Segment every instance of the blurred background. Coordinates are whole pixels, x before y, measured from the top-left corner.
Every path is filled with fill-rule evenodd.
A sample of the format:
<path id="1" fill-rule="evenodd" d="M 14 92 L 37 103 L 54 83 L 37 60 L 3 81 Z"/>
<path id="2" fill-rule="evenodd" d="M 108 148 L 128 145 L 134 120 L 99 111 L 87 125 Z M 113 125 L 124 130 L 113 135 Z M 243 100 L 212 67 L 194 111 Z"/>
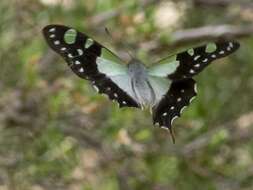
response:
<path id="1" fill-rule="evenodd" d="M 253 180 L 253 67 L 253 4 L 251 0 L 139 0 L 125 0 L 1 0 L 0 5 L 0 136 L 0 190 L 116 190 L 143 189 L 160 190 L 197 190 L 201 189 L 214 190 L 253 190 Z M 56 23 L 72 26 L 90 35 L 122 57 L 127 58 L 124 43 L 143 61 L 148 65 L 184 47 L 209 40 L 216 40 L 219 35 L 237 37 L 241 44 L 241 48 L 231 56 L 217 61 L 196 77 L 198 84 L 198 96 L 184 112 L 181 118 L 175 121 L 174 126 L 176 137 L 176 145 L 172 143 L 169 132 L 152 126 L 152 116 L 147 112 L 129 108 L 119 109 L 116 104 L 97 94 L 89 84 L 72 73 L 63 60 L 48 48 L 41 34 L 41 30 L 45 25 Z M 113 37 L 113 41 L 105 34 L 104 27 L 108 27 Z"/>

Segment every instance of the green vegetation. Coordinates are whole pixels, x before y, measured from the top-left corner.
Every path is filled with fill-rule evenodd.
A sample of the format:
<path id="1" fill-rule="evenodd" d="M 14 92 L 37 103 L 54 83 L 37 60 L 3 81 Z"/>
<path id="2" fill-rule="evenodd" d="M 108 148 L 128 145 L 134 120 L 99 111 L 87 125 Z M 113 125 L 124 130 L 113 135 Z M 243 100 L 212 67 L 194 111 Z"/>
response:
<path id="1" fill-rule="evenodd" d="M 128 46 L 142 60 L 149 65 L 170 54 L 199 41 L 178 43 L 175 37 L 178 30 L 208 26 L 229 24 L 241 27 L 250 25 L 253 21 L 252 1 L 248 0 L 240 1 L 236 4 L 229 1 L 205 0 L 156 1 L 148 0 L 139 1 L 99 0 L 39 0 L 5 1 L 0 2 L 0 93 L 0 190 L 55 190 L 59 189 L 80 190 L 115 190 L 119 189 L 154 190 L 216 190 L 253 190 L 253 100 L 253 37 L 240 39 L 241 48 L 231 56 L 217 61 L 196 77 L 198 84 L 198 96 L 174 124 L 177 144 L 173 144 L 167 131 L 152 126 L 152 117 L 149 112 L 128 108 L 120 109 L 106 98 L 97 94 L 87 82 L 74 75 L 62 59 L 49 49 L 41 33 L 41 29 L 46 25 L 55 23 L 67 25 L 80 29 L 114 51 L 125 60 L 129 58 L 124 46 Z M 108 27 L 113 37 L 113 42 L 103 28 Z M 215 47 L 210 46 L 210 52 Z"/>

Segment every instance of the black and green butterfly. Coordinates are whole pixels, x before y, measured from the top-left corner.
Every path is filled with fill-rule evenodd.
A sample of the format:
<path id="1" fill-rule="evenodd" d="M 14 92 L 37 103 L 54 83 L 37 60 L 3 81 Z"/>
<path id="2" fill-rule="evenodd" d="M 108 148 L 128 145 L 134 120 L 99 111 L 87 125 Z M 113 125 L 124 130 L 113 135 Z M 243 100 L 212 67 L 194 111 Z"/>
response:
<path id="1" fill-rule="evenodd" d="M 176 59 L 167 58 L 162 60 L 157 65 L 147 68 L 139 59 L 133 59 L 127 64 L 115 55 L 109 50 L 88 36 L 72 28 L 60 25 L 48 25 L 43 29 L 43 33 L 47 42 L 52 49 L 63 57 L 73 71 L 80 77 L 90 81 L 94 88 L 100 93 L 106 94 L 112 100 L 116 100 L 121 107 L 151 108 L 153 116 L 153 123 L 158 125 L 171 131 L 173 120 L 181 115 L 184 108 L 189 105 L 191 101 L 196 95 L 196 84 L 193 78 L 214 60 L 227 56 L 237 50 L 240 46 L 238 42 L 234 41 L 219 41 L 211 44 L 211 49 L 209 44 L 194 48 L 176 55 Z"/>

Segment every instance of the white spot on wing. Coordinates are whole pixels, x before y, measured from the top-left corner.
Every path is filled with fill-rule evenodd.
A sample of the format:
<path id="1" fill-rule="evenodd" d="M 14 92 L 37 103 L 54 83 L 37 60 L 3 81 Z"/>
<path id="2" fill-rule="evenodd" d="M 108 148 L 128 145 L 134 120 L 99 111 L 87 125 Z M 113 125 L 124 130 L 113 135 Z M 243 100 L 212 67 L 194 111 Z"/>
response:
<path id="1" fill-rule="evenodd" d="M 122 104 L 126 105 L 128 103 L 125 101 L 123 101 Z"/>
<path id="2" fill-rule="evenodd" d="M 99 90 L 97 86 L 95 85 L 93 85 L 93 87 L 98 93 L 99 91 Z"/>
<path id="3" fill-rule="evenodd" d="M 77 65 L 81 64 L 81 62 L 77 60 L 75 62 L 76 66 Z"/>
<path id="4" fill-rule="evenodd" d="M 208 61 L 207 57 L 206 60 L 205 58 L 202 62 L 204 63 Z"/>
<path id="5" fill-rule="evenodd" d="M 221 53 L 221 55 L 225 53 L 222 49 L 219 53 L 220 55 Z"/>
<path id="6" fill-rule="evenodd" d="M 81 67 L 79 70 L 80 73 L 83 73 L 84 71 L 83 67 L 82 69 Z"/>
<path id="7" fill-rule="evenodd" d="M 173 124 L 174 120 L 178 118 L 178 116 L 174 116 L 171 121 L 171 126 Z"/>
<path id="8" fill-rule="evenodd" d="M 93 46 L 94 41 L 91 39 L 89 38 L 86 40 L 85 47 L 87 50 L 92 44 Z"/>
<path id="9" fill-rule="evenodd" d="M 164 126 L 161 126 L 162 129 L 169 130 L 168 127 Z"/>
<path id="10" fill-rule="evenodd" d="M 214 54 L 211 55 L 212 58 L 216 58 L 217 56 Z"/>
<path id="11" fill-rule="evenodd" d="M 229 45 L 232 49 L 234 46 L 232 42 L 229 42 Z"/>
<path id="12" fill-rule="evenodd" d="M 77 51 L 80 56 L 83 55 L 83 50 L 81 49 L 77 49 Z"/>
<path id="13" fill-rule="evenodd" d="M 56 29 L 55 28 L 51 28 L 50 30 L 49 28 L 49 32 L 52 32 L 50 33 L 55 32 Z"/>
<path id="14" fill-rule="evenodd" d="M 166 112 L 162 114 L 164 115 L 162 116 L 167 116 L 167 112 Z"/>
<path id="15" fill-rule="evenodd" d="M 194 86 L 194 90 L 196 94 L 197 92 L 197 84 L 195 82 Z"/>
<path id="16" fill-rule="evenodd" d="M 200 67 L 200 64 L 196 64 L 196 65 L 193 66 L 197 68 Z"/>
<path id="17" fill-rule="evenodd" d="M 52 34 L 48 37 L 52 38 L 55 38 L 55 34 Z"/>
<path id="18" fill-rule="evenodd" d="M 56 41 L 54 41 L 54 43 L 55 45 L 59 45 L 60 43 L 60 41 L 58 40 Z"/>
<path id="19" fill-rule="evenodd" d="M 117 98 L 118 97 L 117 93 L 112 94 L 115 95 L 113 96 Z"/>
<path id="20" fill-rule="evenodd" d="M 190 71 L 191 74 L 194 74 L 195 72 L 192 68 Z"/>
<path id="21" fill-rule="evenodd" d="M 185 105 L 180 111 L 180 114 L 182 114 L 182 113 L 186 107 Z"/>
<path id="22" fill-rule="evenodd" d="M 70 52 L 68 55 L 69 58 L 73 58 L 73 56 Z"/>
<path id="23" fill-rule="evenodd" d="M 179 102 L 183 99 L 179 97 L 177 100 L 177 102 Z"/>
<path id="24" fill-rule="evenodd" d="M 196 97 L 197 96 L 195 96 L 191 98 L 189 102 L 191 103 Z"/>
<path id="25" fill-rule="evenodd" d="M 198 60 L 198 59 L 202 56 L 198 55 L 194 57 L 194 61 Z"/>
<path id="26" fill-rule="evenodd" d="M 176 108 L 173 106 L 171 106 L 170 109 L 173 110 Z"/>
<path id="27" fill-rule="evenodd" d="M 65 51 L 67 48 L 66 47 L 62 47 L 61 50 L 61 51 Z"/>

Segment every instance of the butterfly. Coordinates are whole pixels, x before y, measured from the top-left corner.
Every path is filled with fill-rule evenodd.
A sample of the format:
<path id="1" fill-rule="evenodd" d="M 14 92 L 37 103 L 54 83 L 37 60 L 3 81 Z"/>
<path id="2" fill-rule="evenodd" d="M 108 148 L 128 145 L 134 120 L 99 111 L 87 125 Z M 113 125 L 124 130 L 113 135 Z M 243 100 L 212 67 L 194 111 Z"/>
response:
<path id="1" fill-rule="evenodd" d="M 61 25 L 49 25 L 43 28 L 43 34 L 48 44 L 53 50 L 64 58 L 68 65 L 76 75 L 91 82 L 91 83 L 98 93 L 104 94 L 108 96 L 110 100 L 115 100 L 121 107 L 150 108 L 153 116 L 153 124 L 169 130 L 174 143 L 175 140 L 172 129 L 172 124 L 174 120 L 182 114 L 182 112 L 190 103 L 197 94 L 196 83 L 193 77 L 199 73 L 211 63 L 215 60 L 229 55 L 237 50 L 241 44 L 232 40 L 219 41 L 194 48 L 188 50 L 180 53 L 172 57 L 165 58 L 149 68 L 144 65 L 140 60 L 133 58 L 127 64 L 108 49 L 87 35 L 78 31 L 73 28 Z"/>

